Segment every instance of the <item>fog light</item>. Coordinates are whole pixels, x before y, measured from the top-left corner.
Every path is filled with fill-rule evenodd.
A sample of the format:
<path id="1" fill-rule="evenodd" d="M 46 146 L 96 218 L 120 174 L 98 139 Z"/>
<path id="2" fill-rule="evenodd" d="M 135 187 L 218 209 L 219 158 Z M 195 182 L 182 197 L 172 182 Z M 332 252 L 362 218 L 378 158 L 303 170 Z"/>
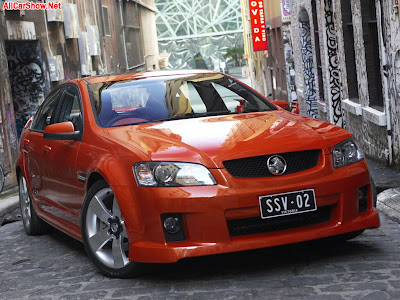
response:
<path id="1" fill-rule="evenodd" d="M 365 186 L 358 189 L 358 199 L 359 213 L 365 212 L 367 210 L 368 204 L 368 186 Z"/>
<path id="2" fill-rule="evenodd" d="M 180 218 L 176 217 L 167 217 L 164 221 L 163 225 L 165 230 L 170 233 L 174 233 L 172 234 L 179 232 L 182 228 L 180 220 Z"/>
<path id="3" fill-rule="evenodd" d="M 165 238 L 166 242 L 176 242 L 183 241 L 186 239 L 185 234 L 185 232 L 183 224 L 183 219 L 181 215 L 182 214 L 174 213 L 169 213 L 167 214 L 162 214 L 161 217 L 161 225 L 162 225 Z"/>

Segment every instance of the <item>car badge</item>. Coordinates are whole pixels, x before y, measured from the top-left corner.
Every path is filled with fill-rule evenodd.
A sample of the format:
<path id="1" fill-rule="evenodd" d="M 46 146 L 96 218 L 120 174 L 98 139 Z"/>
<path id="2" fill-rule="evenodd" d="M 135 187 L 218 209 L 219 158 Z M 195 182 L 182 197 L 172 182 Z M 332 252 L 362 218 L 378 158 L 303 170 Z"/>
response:
<path id="1" fill-rule="evenodd" d="M 269 157 L 269 159 L 267 161 L 267 167 L 269 171 L 272 175 L 280 175 L 284 174 L 287 168 L 287 164 L 284 158 L 278 155 L 276 155 Z"/>

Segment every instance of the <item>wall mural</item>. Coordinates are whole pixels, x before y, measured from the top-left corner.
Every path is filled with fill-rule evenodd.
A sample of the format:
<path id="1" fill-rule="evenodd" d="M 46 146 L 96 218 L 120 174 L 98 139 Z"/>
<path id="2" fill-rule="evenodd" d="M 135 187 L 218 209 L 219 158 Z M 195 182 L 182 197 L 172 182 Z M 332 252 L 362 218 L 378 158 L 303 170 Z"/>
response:
<path id="1" fill-rule="evenodd" d="M 339 126 L 344 127 L 342 112 L 341 101 L 341 90 L 340 71 L 338 63 L 337 52 L 337 45 L 336 32 L 332 7 L 332 0 L 325 0 L 324 4 L 326 31 L 328 59 L 329 64 L 328 66 L 329 74 L 330 94 L 333 110 L 333 123 Z"/>
<path id="2" fill-rule="evenodd" d="M 45 74 L 42 65 L 43 65 L 39 43 L 35 41 L 33 42 L 6 42 L 6 48 L 10 81 L 12 88 L 12 98 L 14 102 L 14 107 L 18 137 L 19 137 L 24 125 L 31 114 L 35 112 L 38 106 L 44 100 Z"/>
<path id="3" fill-rule="evenodd" d="M 305 88 L 304 93 L 307 109 L 307 115 L 313 118 L 319 118 L 316 96 L 316 94 L 314 68 L 313 50 L 312 47 L 311 34 L 309 18 L 307 13 L 305 10 L 301 13 L 306 16 L 306 17 L 299 21 L 299 24 L 301 36 L 301 47 L 302 59 L 304 70 L 304 78 Z"/>

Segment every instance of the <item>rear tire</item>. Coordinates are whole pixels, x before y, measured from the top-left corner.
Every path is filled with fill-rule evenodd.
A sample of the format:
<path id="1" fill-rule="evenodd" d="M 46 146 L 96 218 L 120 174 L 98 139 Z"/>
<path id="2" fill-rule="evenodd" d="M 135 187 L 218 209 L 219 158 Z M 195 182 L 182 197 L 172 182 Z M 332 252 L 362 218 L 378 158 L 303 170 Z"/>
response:
<path id="1" fill-rule="evenodd" d="M 31 196 L 27 185 L 26 180 L 23 174 L 20 174 L 18 182 L 19 184 L 19 201 L 21 212 L 22 219 L 25 231 L 26 231 L 27 235 L 41 235 L 47 233 L 49 225 L 39 218 L 36 213 L 34 209 Z"/>
<path id="2" fill-rule="evenodd" d="M 105 275 L 110 277 L 125 278 L 134 276 L 138 274 L 140 264 L 129 261 L 129 242 L 126 227 L 117 201 L 112 190 L 104 179 L 95 183 L 89 190 L 82 209 L 82 220 L 81 227 L 83 242 L 88 255 L 96 267 Z"/>

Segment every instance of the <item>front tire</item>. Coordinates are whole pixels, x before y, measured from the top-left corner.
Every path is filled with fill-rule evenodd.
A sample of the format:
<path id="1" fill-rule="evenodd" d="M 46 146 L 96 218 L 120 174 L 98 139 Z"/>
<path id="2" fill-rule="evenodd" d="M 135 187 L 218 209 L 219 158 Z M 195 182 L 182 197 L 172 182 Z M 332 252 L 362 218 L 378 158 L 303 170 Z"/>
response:
<path id="1" fill-rule="evenodd" d="M 123 218 L 117 201 L 112 190 L 106 182 L 102 180 L 95 183 L 88 191 L 82 211 L 82 220 L 81 227 L 83 242 L 88 255 L 99 270 L 107 276 L 112 277 L 124 278 L 133 276 L 137 270 L 137 263 L 129 262 L 129 241 L 124 219 Z"/>
<path id="2" fill-rule="evenodd" d="M 24 175 L 21 174 L 18 181 L 19 185 L 19 201 L 21 212 L 22 219 L 25 231 L 26 231 L 27 235 L 40 235 L 45 234 L 48 230 L 49 225 L 39 218 L 36 214 L 33 205 L 31 196 Z"/>

